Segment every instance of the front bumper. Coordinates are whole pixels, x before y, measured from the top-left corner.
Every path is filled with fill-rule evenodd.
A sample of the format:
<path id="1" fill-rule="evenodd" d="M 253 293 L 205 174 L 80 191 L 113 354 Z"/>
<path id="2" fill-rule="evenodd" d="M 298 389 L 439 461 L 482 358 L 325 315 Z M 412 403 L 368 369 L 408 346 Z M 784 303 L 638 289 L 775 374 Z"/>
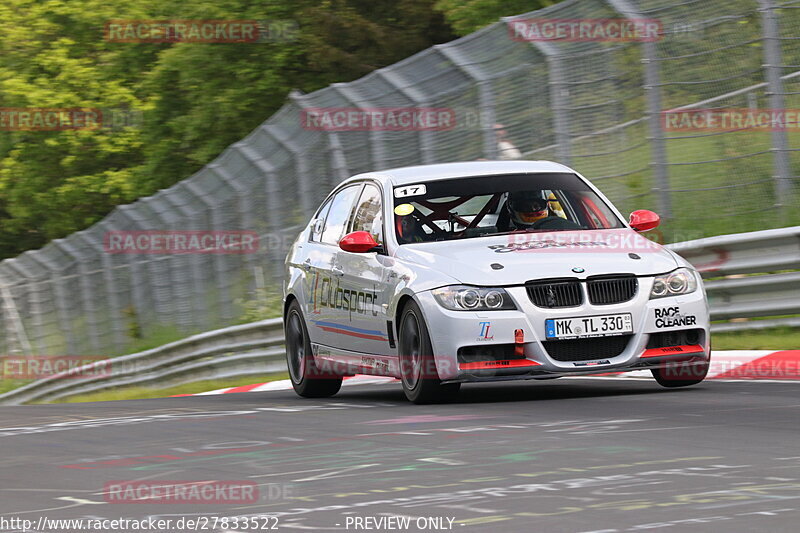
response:
<path id="1" fill-rule="evenodd" d="M 448 382 L 508 380 L 513 379 L 543 379 L 556 377 L 662 368 L 679 361 L 686 364 L 703 364 L 709 360 L 710 348 L 708 308 L 704 292 L 701 288 L 690 294 L 653 300 L 649 300 L 652 278 L 639 278 L 639 290 L 632 300 L 620 304 L 594 305 L 585 301 L 582 305 L 568 308 L 551 309 L 536 307 L 528 297 L 525 287 L 505 288 L 517 305 L 518 310 L 476 312 L 450 311 L 441 307 L 429 290 L 416 294 L 430 331 L 439 378 Z M 602 355 L 602 345 L 607 338 L 588 339 L 580 344 L 587 349 L 575 359 L 561 355 L 554 357 L 548 352 L 545 331 L 545 319 L 593 316 L 631 312 L 633 323 L 633 334 L 616 342 L 624 342 L 624 349 L 610 357 Z M 687 330 L 699 332 L 695 342 L 689 342 L 663 349 L 653 348 L 651 338 L 660 333 L 681 332 Z M 494 354 L 477 361 L 467 361 L 463 355 L 464 351 Z M 512 357 L 498 356 L 498 353 L 513 353 Z M 596 350 L 601 354 L 596 357 L 592 354 Z M 570 341 L 548 341 L 554 343 Z"/>

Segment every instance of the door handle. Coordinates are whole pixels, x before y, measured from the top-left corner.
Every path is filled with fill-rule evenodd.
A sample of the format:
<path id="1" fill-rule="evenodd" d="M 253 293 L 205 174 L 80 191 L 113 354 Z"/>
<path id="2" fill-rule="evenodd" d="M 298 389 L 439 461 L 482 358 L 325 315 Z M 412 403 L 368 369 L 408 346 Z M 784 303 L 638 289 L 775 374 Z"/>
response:
<path id="1" fill-rule="evenodd" d="M 338 276 L 340 277 L 344 275 L 344 272 L 342 268 L 338 266 L 333 266 L 331 270 L 333 274 L 333 275 Z"/>

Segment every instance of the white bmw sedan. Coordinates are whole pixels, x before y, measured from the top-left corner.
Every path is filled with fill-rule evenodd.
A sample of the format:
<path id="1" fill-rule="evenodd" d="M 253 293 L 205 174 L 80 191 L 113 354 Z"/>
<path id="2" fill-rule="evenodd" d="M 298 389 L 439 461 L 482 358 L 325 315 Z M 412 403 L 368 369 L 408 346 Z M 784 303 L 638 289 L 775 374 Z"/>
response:
<path id="1" fill-rule="evenodd" d="M 343 377 L 360 373 L 398 377 L 409 400 L 420 404 L 452 398 L 464 382 L 553 378 L 648 369 L 662 387 L 681 387 L 701 382 L 709 369 L 710 350 L 708 307 L 700 276 L 684 259 L 640 234 L 658 226 L 659 216 L 647 210 L 634 211 L 628 222 L 586 178 L 562 164 L 540 161 L 486 161 L 409 167 L 356 175 L 333 189 L 291 247 L 286 260 L 284 314 L 288 368 L 296 393 L 308 397 L 332 396 L 339 390 Z"/>

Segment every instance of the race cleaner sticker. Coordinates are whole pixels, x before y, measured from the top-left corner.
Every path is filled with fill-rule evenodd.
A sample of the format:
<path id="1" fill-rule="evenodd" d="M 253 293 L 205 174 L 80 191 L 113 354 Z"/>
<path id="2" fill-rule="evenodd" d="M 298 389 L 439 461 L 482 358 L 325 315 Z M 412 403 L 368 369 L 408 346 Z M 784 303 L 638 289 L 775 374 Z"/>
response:
<path id="1" fill-rule="evenodd" d="M 665 308 L 657 308 L 654 310 L 655 314 L 655 326 L 658 328 L 667 328 L 683 326 L 692 326 L 696 325 L 696 316 L 692 315 L 680 314 L 680 307 L 669 307 Z"/>

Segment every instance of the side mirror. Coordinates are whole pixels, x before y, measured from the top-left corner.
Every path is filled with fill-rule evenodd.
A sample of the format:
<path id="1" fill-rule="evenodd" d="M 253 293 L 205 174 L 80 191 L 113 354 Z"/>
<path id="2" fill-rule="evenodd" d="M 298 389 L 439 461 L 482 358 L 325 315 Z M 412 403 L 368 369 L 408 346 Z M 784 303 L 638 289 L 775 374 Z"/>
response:
<path id="1" fill-rule="evenodd" d="M 356 253 L 364 253 L 372 251 L 380 246 L 369 232 L 365 231 L 355 231 L 344 236 L 339 242 L 339 247 L 344 251 Z"/>
<path id="2" fill-rule="evenodd" d="M 640 232 L 648 231 L 657 227 L 660 223 L 660 218 L 658 214 L 648 210 L 636 210 L 630 214 L 630 224 L 633 229 Z"/>

